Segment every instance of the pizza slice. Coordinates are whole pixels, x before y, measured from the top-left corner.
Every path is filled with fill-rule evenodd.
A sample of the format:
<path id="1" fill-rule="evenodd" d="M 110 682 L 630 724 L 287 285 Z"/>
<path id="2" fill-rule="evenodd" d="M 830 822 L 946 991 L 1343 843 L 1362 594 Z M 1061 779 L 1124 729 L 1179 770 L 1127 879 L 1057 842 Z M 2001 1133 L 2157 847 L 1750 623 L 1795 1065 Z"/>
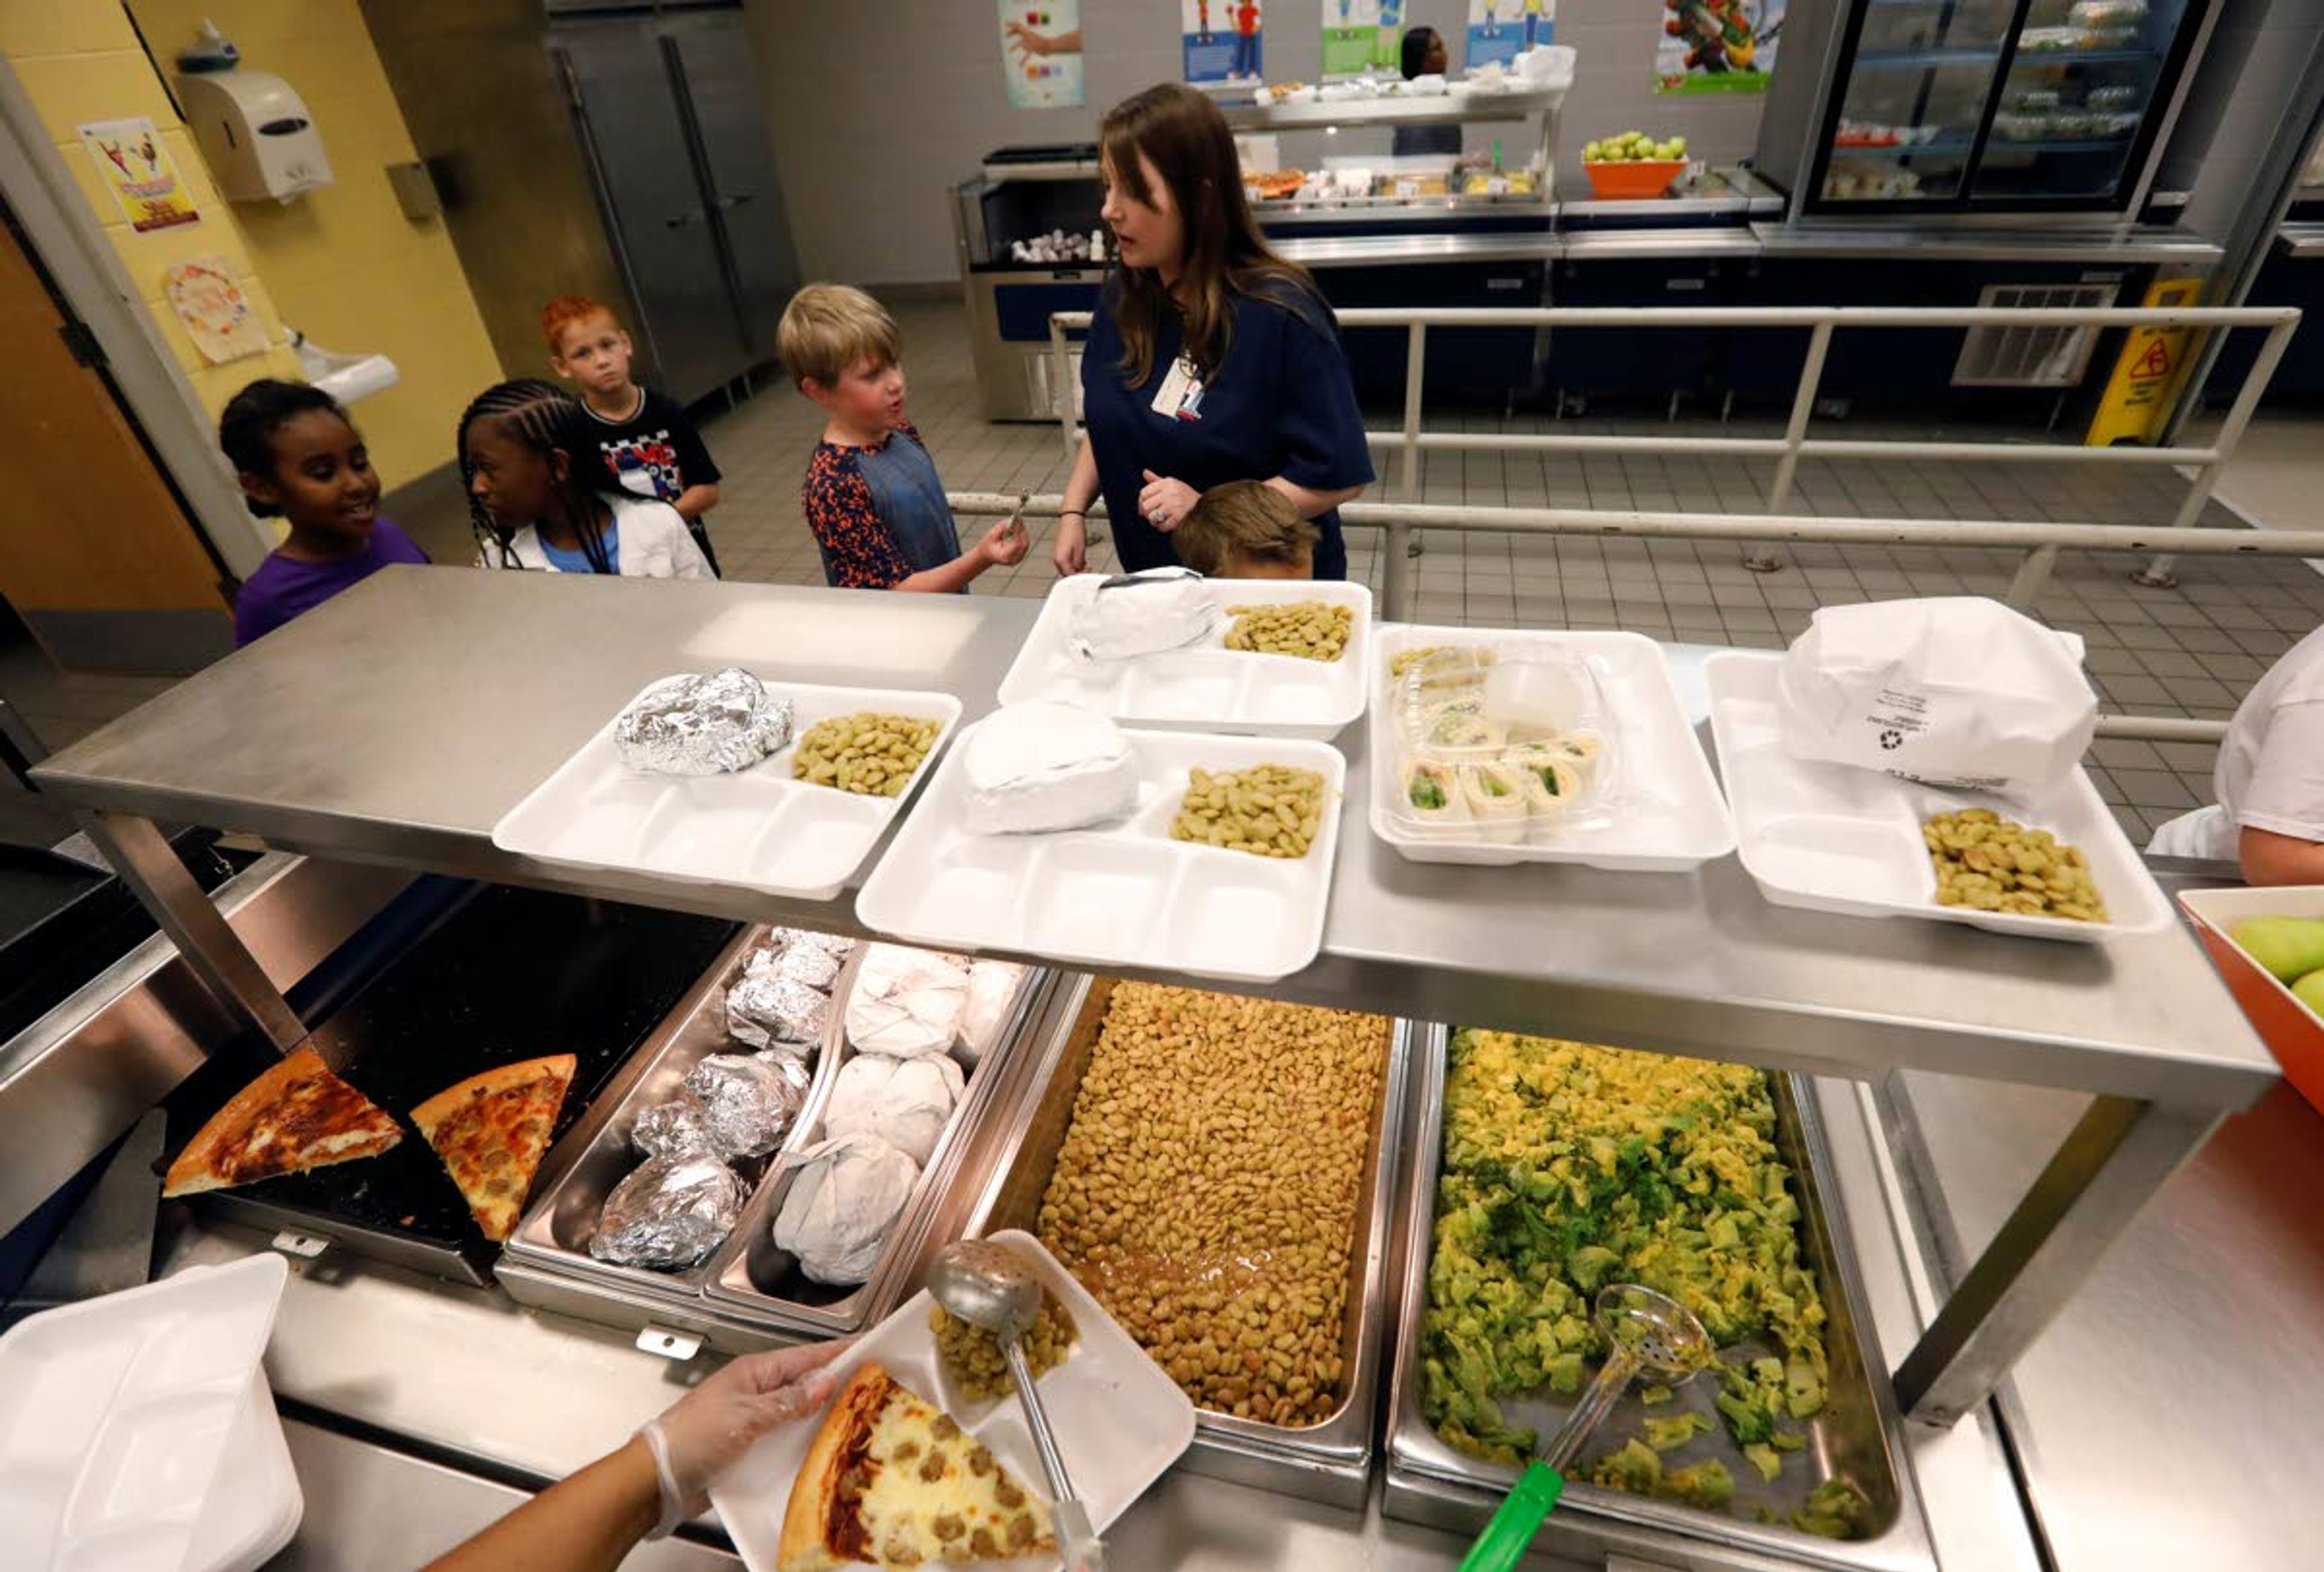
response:
<path id="1" fill-rule="evenodd" d="M 215 1113 L 180 1154 L 166 1174 L 163 1196 L 172 1197 L 242 1185 L 315 1168 L 377 1155 L 396 1145 L 403 1135 L 395 1119 L 329 1069 L 313 1046 L 302 1046 L 270 1067 Z"/>
<path id="2" fill-rule="evenodd" d="M 412 1110 L 412 1122 L 433 1147 L 468 1203 L 480 1230 L 492 1241 L 504 1241 L 513 1230 L 545 1153 L 576 1069 L 575 1056 L 562 1053 L 484 1071 L 435 1095 Z"/>
<path id="3" fill-rule="evenodd" d="M 1000 1561 L 1055 1551 L 1048 1508 L 940 1408 L 900 1385 L 875 1361 L 859 1367 L 834 1401 L 812 1442 L 791 1491 L 778 1547 L 778 1572 L 824 1572 L 864 1562 L 884 1568 L 915 1567 L 939 1558 L 954 1562 Z"/>

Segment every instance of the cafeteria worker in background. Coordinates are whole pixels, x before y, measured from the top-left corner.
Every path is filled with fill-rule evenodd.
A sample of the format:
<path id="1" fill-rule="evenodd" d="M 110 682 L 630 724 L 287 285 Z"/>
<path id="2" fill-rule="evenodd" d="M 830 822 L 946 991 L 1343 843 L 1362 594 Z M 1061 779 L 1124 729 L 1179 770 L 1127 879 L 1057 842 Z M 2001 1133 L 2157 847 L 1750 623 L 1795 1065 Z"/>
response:
<path id="1" fill-rule="evenodd" d="M 2324 628 L 2305 636 L 2258 680 L 2236 711 L 2218 754 L 2213 785 L 2218 802 L 2165 823 L 2157 829 L 2147 849 L 2150 854 L 2237 861 L 2246 883 L 2255 886 L 2324 884 Z"/>
<path id="2" fill-rule="evenodd" d="M 1112 233 L 1117 266 L 1105 284 L 1084 350 L 1082 372 L 1086 433 L 1065 486 L 1052 558 L 1062 575 L 1086 567 L 1086 510 L 1102 494 L 1122 566 L 1133 572 L 1175 562 L 1169 535 L 1204 491 L 1231 480 L 1264 481 L 1318 526 L 1314 577 L 1344 579 L 1347 557 L 1336 510 L 1375 479 L 1349 371 L 1332 314 L 1307 272 L 1271 253 L 1250 214 L 1231 130 L 1211 98 L 1180 84 L 1161 84 L 1132 97 L 1106 115 L 1100 133 L 1104 220 Z"/>

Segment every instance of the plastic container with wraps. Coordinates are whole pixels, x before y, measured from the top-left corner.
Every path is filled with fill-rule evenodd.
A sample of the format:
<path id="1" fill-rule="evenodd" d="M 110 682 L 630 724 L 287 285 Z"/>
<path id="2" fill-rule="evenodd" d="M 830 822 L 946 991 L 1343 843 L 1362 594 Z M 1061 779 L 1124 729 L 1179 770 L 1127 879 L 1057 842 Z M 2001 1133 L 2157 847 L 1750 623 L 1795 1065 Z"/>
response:
<path id="1" fill-rule="evenodd" d="M 1658 649 L 1636 635 L 1502 633 L 1400 627 L 1382 639 L 1375 680 L 1370 818 L 1374 832 L 1412 860 L 1503 864 L 1531 860 L 1568 860 L 1632 870 L 1677 869 L 1731 850 L 1723 803 L 1691 732 Z"/>
<path id="2" fill-rule="evenodd" d="M 2068 13 L 2068 23 L 2082 28 L 2135 29 L 2144 25 L 2149 15 L 2148 0 L 2075 0 Z"/>

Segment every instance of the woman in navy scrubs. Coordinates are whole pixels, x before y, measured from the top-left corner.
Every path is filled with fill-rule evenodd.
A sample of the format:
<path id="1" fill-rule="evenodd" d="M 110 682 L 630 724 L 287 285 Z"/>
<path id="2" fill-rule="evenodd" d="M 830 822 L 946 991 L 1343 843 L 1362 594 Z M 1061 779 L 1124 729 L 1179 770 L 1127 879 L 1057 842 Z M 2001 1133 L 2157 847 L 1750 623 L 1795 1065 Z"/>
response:
<path id="1" fill-rule="evenodd" d="M 1168 537 L 1204 490 L 1233 479 L 1260 480 L 1284 493 L 1319 527 L 1315 577 L 1345 578 L 1346 553 L 1336 510 L 1374 479 L 1350 374 L 1333 317 L 1307 273 L 1270 252 L 1250 215 L 1230 127 L 1209 97 L 1180 84 L 1162 84 L 1130 98 L 1105 116 L 1101 135 L 1104 218 L 1113 235 L 1119 266 L 1102 292 L 1082 362 L 1086 434 L 1067 483 L 1052 557 L 1061 574 L 1084 570 L 1087 508 L 1102 494 L 1123 568 L 1134 571 L 1176 562 Z"/>

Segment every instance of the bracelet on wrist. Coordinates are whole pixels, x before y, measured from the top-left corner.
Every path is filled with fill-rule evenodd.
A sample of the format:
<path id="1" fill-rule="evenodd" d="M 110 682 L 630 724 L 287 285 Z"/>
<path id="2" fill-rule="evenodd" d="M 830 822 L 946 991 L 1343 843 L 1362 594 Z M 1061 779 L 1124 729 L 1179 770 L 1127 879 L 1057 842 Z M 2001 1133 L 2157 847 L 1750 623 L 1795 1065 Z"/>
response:
<path id="1" fill-rule="evenodd" d="M 1086 518 L 1086 510 L 1082 509 L 1061 509 L 1058 515 L 1060 518 L 1074 517 Z"/>

